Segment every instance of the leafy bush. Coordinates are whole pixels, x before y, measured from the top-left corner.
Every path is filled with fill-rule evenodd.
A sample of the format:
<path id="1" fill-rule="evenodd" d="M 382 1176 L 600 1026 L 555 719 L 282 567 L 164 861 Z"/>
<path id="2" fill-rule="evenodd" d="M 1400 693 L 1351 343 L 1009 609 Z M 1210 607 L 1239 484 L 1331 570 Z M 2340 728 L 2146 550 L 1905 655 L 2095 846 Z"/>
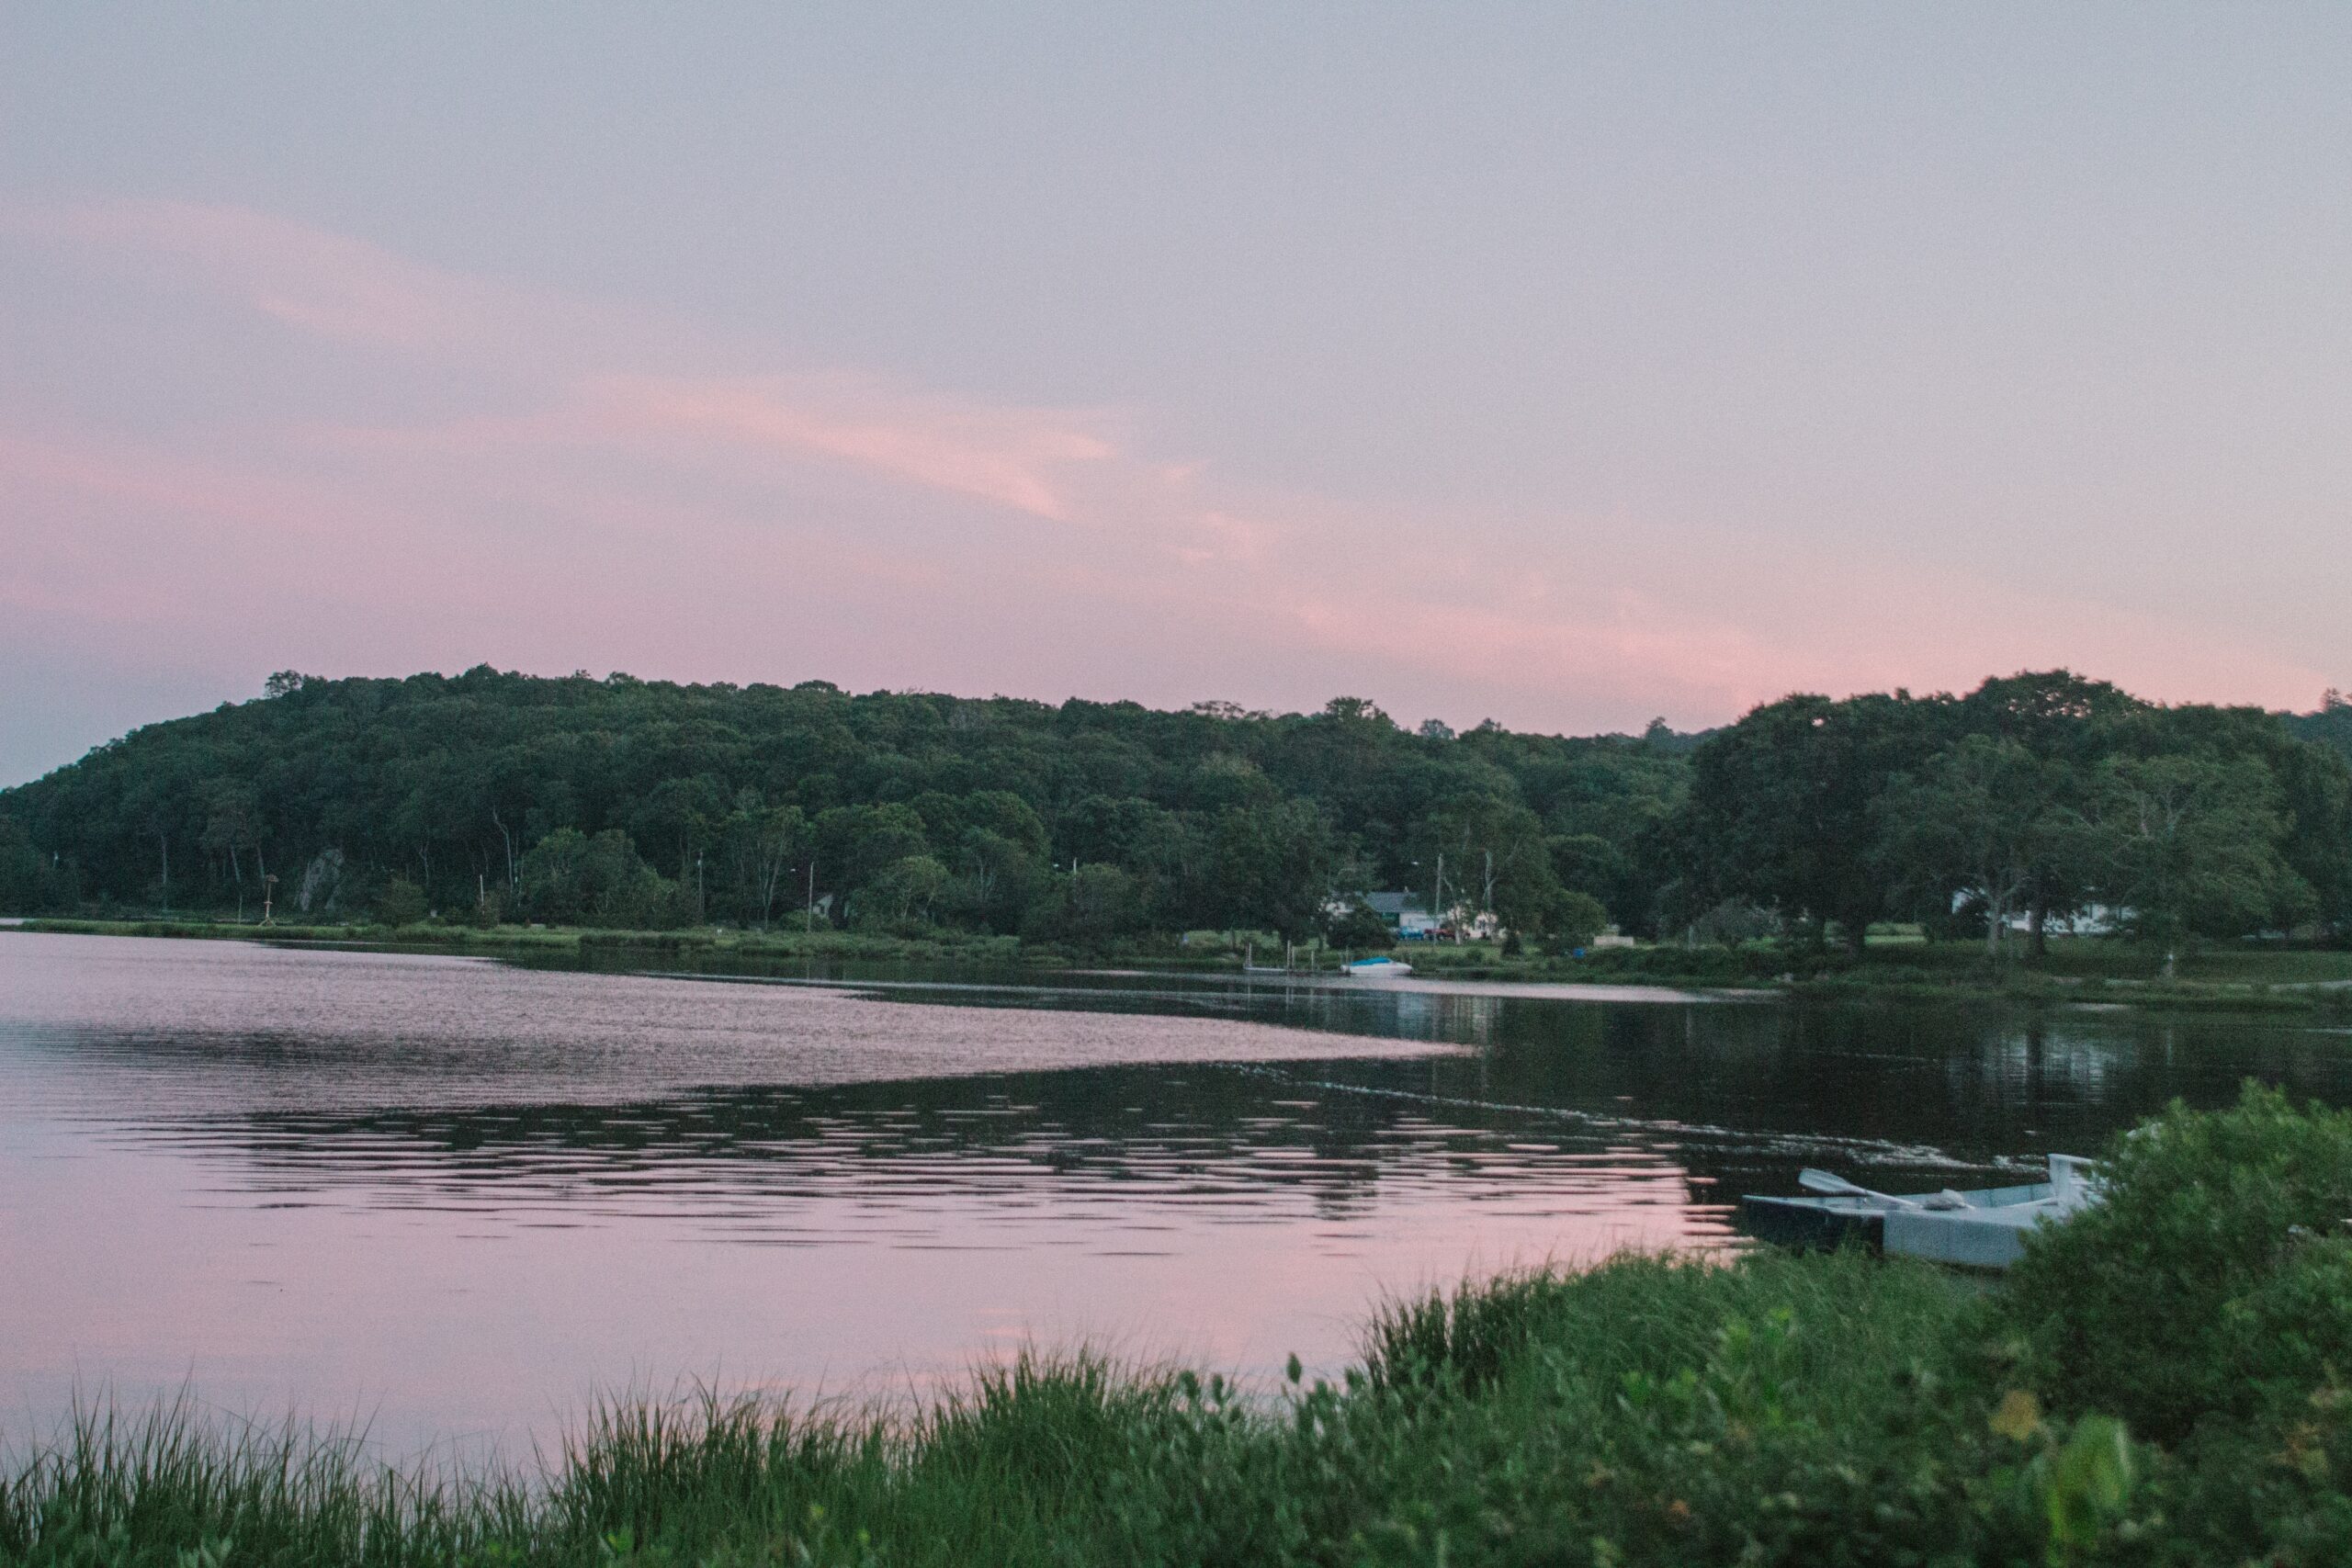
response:
<path id="1" fill-rule="evenodd" d="M 1349 906 L 1343 912 L 1328 918 L 1322 936 L 1329 946 L 1344 950 L 1384 950 L 1394 946 L 1397 939 L 1396 931 L 1382 916 L 1359 902 Z"/>
<path id="2" fill-rule="evenodd" d="M 546 921 L 642 931 L 672 930 L 691 922 L 692 892 L 658 874 L 641 858 L 628 833 L 610 829 L 591 838 L 567 827 L 549 833 L 523 856 L 518 871 L 524 904 L 532 917 Z"/>
<path id="3" fill-rule="evenodd" d="M 2339 1371 L 2352 1373 L 2352 1241 L 2343 1235 L 2352 1210 L 2352 1112 L 2294 1109 L 2280 1092 L 2248 1084 L 2234 1109 L 2199 1114 L 2178 1105 L 2115 1144 L 2105 1165 L 2107 1197 L 2100 1205 L 2035 1238 L 1996 1303 L 1995 1325 L 2023 1341 L 2025 1374 L 2061 1408 L 2114 1414 L 2158 1442 L 2177 1442 L 2209 1419 L 2246 1420 L 2265 1410 L 2301 1402 Z"/>
<path id="4" fill-rule="evenodd" d="M 403 876 L 395 875 L 388 880 L 379 891 L 374 901 L 374 914 L 381 924 L 397 927 L 414 924 L 424 919 L 428 912 L 424 894 L 416 885 Z"/>
<path id="5" fill-rule="evenodd" d="M 1548 927 L 1558 949 L 1568 950 L 1589 946 L 1609 923 L 1608 912 L 1599 900 L 1581 891 L 1569 890 L 1560 895 L 1548 916 Z"/>

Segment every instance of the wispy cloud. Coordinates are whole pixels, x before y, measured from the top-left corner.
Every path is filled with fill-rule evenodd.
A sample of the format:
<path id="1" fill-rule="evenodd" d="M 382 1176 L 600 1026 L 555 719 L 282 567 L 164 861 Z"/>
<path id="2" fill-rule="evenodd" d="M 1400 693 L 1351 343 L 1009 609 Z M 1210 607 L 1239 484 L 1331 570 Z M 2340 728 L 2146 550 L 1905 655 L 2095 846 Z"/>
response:
<path id="1" fill-rule="evenodd" d="M 69 491 L 110 500 L 156 516 L 159 533 L 198 520 L 260 525 L 280 533 L 328 537 L 351 509 L 340 494 L 280 474 L 229 464 L 204 456 L 174 454 L 144 444 L 115 440 L 45 437 L 0 430 L 0 479 L 26 494 L 39 489 Z M 373 521 L 390 520 L 379 512 Z"/>
<path id="2" fill-rule="evenodd" d="M 17 215 L 10 227 L 180 284 L 208 287 L 281 326 L 357 348 L 399 351 L 508 378 L 537 376 L 537 408 L 399 427 L 313 425 L 313 434 L 351 446 L 458 452 L 537 444 L 631 446 L 666 438 L 849 466 L 875 475 L 1067 523 L 1078 514 L 1063 476 L 1070 468 L 1122 460 L 1102 412 L 1013 407 L 891 384 L 882 377 L 837 373 L 697 373 L 698 364 L 726 356 L 698 333 L 639 313 L 485 280 L 412 261 L 377 245 L 247 209 L 169 201 L 111 201 Z"/>
<path id="3" fill-rule="evenodd" d="M 119 264 L 138 265 L 227 290 L 266 317 L 307 333 L 350 343 L 406 350 L 473 351 L 507 337 L 519 316 L 543 318 L 555 312 L 546 294 L 508 288 L 418 263 L 370 243 L 245 208 L 168 200 L 113 200 L 20 213 L 11 227 L 79 247 Z"/>
<path id="4" fill-rule="evenodd" d="M 1126 460 L 1117 447 L 1091 428 L 1101 417 L 1063 412 L 967 405 L 888 389 L 871 381 L 835 378 L 769 378 L 736 380 L 607 377 L 588 388 L 593 406 L 610 428 L 681 434 L 763 452 L 837 460 L 887 477 L 981 500 L 1055 521 L 1073 520 L 1072 502 L 1060 482 L 1063 471 L 1075 465 L 1100 465 Z"/>

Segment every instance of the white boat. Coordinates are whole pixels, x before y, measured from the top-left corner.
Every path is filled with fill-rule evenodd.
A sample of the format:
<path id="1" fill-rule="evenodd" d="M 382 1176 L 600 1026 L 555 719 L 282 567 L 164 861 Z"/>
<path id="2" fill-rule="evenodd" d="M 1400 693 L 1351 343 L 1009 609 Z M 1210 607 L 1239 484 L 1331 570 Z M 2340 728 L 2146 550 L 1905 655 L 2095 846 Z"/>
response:
<path id="1" fill-rule="evenodd" d="M 1385 956 L 1374 956 L 1343 964 L 1342 973 L 1357 978 L 1383 979 L 1402 977 L 1412 973 L 1412 965 L 1403 961 Z"/>
<path id="2" fill-rule="evenodd" d="M 1974 1269 L 2004 1270 L 2022 1257 L 2027 1235 L 2038 1224 L 2054 1223 L 2098 1201 L 2098 1187 L 2088 1159 L 2055 1154 L 2046 1156 L 2047 1180 L 2000 1188 L 1901 1196 L 1876 1192 L 1824 1171 L 1804 1169 L 1797 1180 L 1813 1197 L 1748 1195 L 1741 1201 L 1746 1227 L 1761 1239 L 1796 1247 L 1835 1247 L 1851 1239 L 1889 1253 Z"/>

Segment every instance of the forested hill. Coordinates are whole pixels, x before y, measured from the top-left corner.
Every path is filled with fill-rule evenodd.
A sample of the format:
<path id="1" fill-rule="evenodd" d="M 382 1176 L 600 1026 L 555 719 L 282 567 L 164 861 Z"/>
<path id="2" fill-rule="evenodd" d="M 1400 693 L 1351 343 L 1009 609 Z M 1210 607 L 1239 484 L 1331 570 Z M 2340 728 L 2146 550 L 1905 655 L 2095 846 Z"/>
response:
<path id="1" fill-rule="evenodd" d="M 530 919 L 640 927 L 815 919 L 888 927 L 943 924 L 1081 942 L 1210 926 L 1306 934 L 1325 925 L 1334 896 L 1397 888 L 1556 938 L 1611 918 L 1636 931 L 1861 925 L 1889 916 L 1947 919 L 2121 905 L 2174 934 L 2352 924 L 2352 711 L 2334 696 L 2310 716 L 2151 704 L 2064 671 L 1996 679 L 1965 696 L 1788 697 L 1713 734 L 1566 738 L 1396 726 L 1368 702 L 1342 697 L 1310 716 L 883 693 L 522 676 L 483 669 L 393 681 L 274 676 L 266 697 L 139 730 L 0 798 L 0 908 L 256 909 L 268 877 L 285 916 Z"/>
<path id="2" fill-rule="evenodd" d="M 1265 716 L 1215 703 L 1170 713 L 1131 705 L 842 692 L 830 684 L 683 686 L 625 677 L 544 679 L 483 669 L 394 680 L 274 677 L 265 698 L 141 729 L 0 800 L 51 867 L 48 900 L 219 908 L 277 874 L 282 908 L 363 908 L 396 876 L 415 884 L 434 908 L 470 910 L 486 886 L 516 916 L 660 926 L 696 918 L 758 922 L 831 897 L 832 917 L 880 910 L 1017 931 L 1045 896 L 1075 890 L 1113 924 L 1300 930 L 1313 921 L 1333 880 L 1433 892 L 1445 834 L 1475 840 L 1482 884 L 1487 840 L 1507 836 L 1548 871 L 1550 836 L 1585 843 L 1597 894 L 1634 885 L 1606 846 L 1630 846 L 1676 803 L 1689 739 L 1657 726 L 1646 739 L 1561 739 L 1483 728 L 1457 739 L 1435 724 L 1407 733 L 1368 704 L 1340 699 L 1316 716 Z M 1507 898 L 1532 864 L 1498 872 Z"/>

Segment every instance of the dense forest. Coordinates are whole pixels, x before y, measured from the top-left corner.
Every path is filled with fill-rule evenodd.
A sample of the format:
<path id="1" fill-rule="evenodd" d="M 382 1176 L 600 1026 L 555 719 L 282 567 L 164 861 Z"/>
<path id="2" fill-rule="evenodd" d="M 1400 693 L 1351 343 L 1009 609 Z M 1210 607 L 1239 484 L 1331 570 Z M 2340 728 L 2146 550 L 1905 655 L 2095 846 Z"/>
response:
<path id="1" fill-rule="evenodd" d="M 2335 693 L 2312 715 L 2152 704 L 2064 671 L 1991 680 L 1969 695 L 1790 696 L 1713 733 L 1567 738 L 1395 724 L 1370 702 L 1344 697 L 1310 715 L 882 693 L 513 674 L 486 668 L 390 680 L 273 676 L 263 698 L 140 729 L 0 798 L 0 908 L 258 912 L 266 889 L 281 919 L 530 920 L 655 930 L 707 923 L 978 929 L 1084 944 L 1204 927 L 1374 938 L 1354 894 L 1405 888 L 1438 909 L 1487 910 L 1527 939 L 1574 942 L 1608 920 L 1642 934 L 1726 939 L 1771 931 L 1855 942 L 1869 922 L 1898 917 L 1984 934 L 2094 910 L 2156 937 L 2352 927 L 2352 710 Z"/>

